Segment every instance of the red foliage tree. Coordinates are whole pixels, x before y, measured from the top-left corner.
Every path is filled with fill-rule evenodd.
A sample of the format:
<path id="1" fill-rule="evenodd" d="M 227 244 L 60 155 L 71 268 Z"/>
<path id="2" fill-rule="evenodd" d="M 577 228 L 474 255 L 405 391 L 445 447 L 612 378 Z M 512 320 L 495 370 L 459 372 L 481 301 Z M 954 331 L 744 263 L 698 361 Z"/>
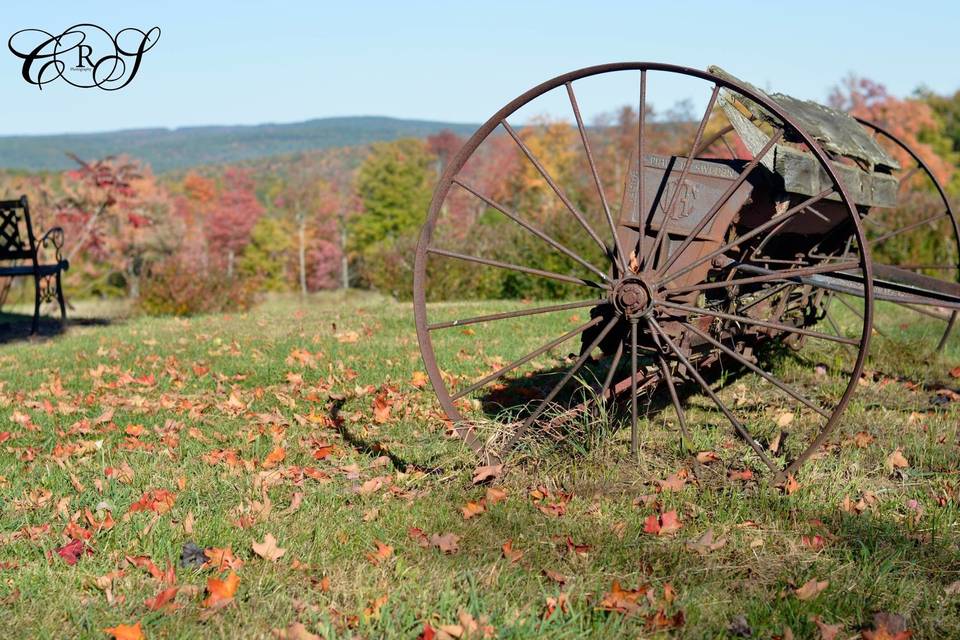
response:
<path id="1" fill-rule="evenodd" d="M 210 255 L 220 260 L 227 270 L 228 274 L 232 274 L 235 258 L 249 242 L 252 229 L 265 210 L 257 199 L 252 178 L 247 170 L 231 167 L 224 172 L 222 190 L 216 202 L 205 217 L 205 231 Z"/>

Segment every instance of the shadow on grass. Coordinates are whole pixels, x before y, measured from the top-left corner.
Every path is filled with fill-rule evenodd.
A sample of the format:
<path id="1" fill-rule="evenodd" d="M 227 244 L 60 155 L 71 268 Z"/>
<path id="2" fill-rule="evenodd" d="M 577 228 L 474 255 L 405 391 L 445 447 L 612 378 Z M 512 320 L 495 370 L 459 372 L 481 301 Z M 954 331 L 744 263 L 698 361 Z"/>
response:
<path id="1" fill-rule="evenodd" d="M 6 344 L 21 342 L 49 340 L 64 334 L 72 326 L 108 326 L 115 322 L 104 318 L 69 318 L 64 324 L 57 318 L 46 316 L 41 316 L 37 334 L 31 334 L 33 315 L 5 312 L 0 312 L 0 344 Z"/>

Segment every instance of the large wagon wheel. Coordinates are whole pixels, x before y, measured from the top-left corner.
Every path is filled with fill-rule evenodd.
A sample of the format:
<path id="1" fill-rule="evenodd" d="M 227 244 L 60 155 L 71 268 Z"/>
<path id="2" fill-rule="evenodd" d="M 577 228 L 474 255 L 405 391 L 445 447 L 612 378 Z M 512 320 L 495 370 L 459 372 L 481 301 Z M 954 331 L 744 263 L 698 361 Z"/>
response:
<path id="1" fill-rule="evenodd" d="M 556 427 L 573 413 L 611 408 L 611 399 L 623 398 L 634 451 L 639 445 L 639 395 L 658 389 L 669 396 L 681 433 L 699 445 L 718 437 L 717 422 L 728 423 L 743 445 L 742 464 L 768 468 L 782 478 L 816 452 L 836 426 L 860 378 L 871 332 L 872 276 L 863 230 L 855 207 L 823 152 L 776 104 L 735 81 L 690 68 L 652 63 L 619 63 L 586 68 L 544 82 L 503 107 L 468 140 L 440 177 L 416 251 L 414 302 L 418 336 L 426 369 L 442 406 L 458 435 L 488 462 L 500 460 L 527 436 L 546 433 L 562 438 Z M 717 106 L 746 99 L 770 114 L 769 138 L 755 158 L 727 163 L 688 161 L 723 116 Z M 612 77 L 625 78 L 640 93 L 632 149 L 607 143 L 610 128 L 585 126 L 574 86 Z M 656 133 L 678 127 L 649 120 L 650 89 L 663 80 L 697 85 L 707 104 L 701 119 L 689 127 L 685 153 L 668 156 L 647 155 L 664 149 Z M 537 136 L 554 123 L 516 129 L 507 119 L 544 96 L 559 94 L 567 100 L 574 122 L 562 127 L 577 143 L 582 171 L 553 175 L 552 162 L 569 148 L 550 148 Z M 821 302 L 836 275 L 861 285 L 866 306 L 859 326 L 838 337 L 817 327 Z M 767 152 L 785 142 L 806 152 L 822 186 L 809 195 L 776 192 L 777 177 L 762 162 Z M 548 303 L 495 303 L 496 309 L 430 301 L 470 296 L 455 289 L 466 281 L 475 292 L 490 284 L 481 273 L 507 273 L 492 289 L 492 296 L 533 291 L 562 298 Z M 760 377 L 774 393 L 774 401 L 737 402 L 722 383 L 725 375 L 743 373 Z M 512 193 L 490 194 L 481 186 L 490 173 L 510 169 L 507 157 L 485 154 L 486 145 L 517 149 L 516 178 L 499 182 L 517 187 Z M 768 353 L 782 340 L 796 340 L 807 369 L 785 367 Z M 790 438 L 783 440 L 775 413 L 793 411 Z M 549 262 L 529 249 L 537 243 L 552 250 Z M 453 263 L 469 264 L 470 270 L 451 271 Z M 814 363 L 830 363 L 826 376 Z M 563 358 L 577 338 L 580 348 Z M 619 206 L 609 190 L 623 194 Z M 523 264 L 533 254 L 540 262 Z"/>
<path id="2" fill-rule="evenodd" d="M 898 308 L 910 310 L 910 314 L 884 313 L 875 315 L 874 330 L 882 339 L 894 340 L 908 325 L 912 333 L 922 332 L 940 353 L 948 342 L 958 320 L 958 309 L 937 302 L 936 294 L 938 290 L 956 297 L 960 288 L 960 225 L 944 188 L 931 169 L 918 153 L 900 138 L 878 124 L 861 118 L 856 118 L 882 146 L 903 162 L 899 170 L 893 173 L 898 182 L 898 206 L 892 209 L 873 209 L 863 218 L 878 284 L 887 280 L 915 287 L 922 293 L 914 299 L 877 303 L 883 305 L 896 304 Z M 844 296 L 838 296 L 837 301 L 855 313 L 860 313 L 860 305 Z M 918 251 L 933 255 L 924 260 L 918 255 Z"/>

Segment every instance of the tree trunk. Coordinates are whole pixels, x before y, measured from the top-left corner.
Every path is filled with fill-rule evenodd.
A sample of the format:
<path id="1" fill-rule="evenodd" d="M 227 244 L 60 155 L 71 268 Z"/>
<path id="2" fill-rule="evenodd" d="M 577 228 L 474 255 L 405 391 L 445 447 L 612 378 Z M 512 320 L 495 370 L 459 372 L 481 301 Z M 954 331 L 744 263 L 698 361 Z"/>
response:
<path id="1" fill-rule="evenodd" d="M 234 270 L 234 252 L 232 249 L 228 251 L 228 255 L 227 276 L 228 278 L 232 278 Z"/>
<path id="2" fill-rule="evenodd" d="M 347 233 L 345 216 L 341 215 L 339 220 L 340 232 L 341 266 L 341 288 L 345 290 L 349 288 L 349 267 L 347 249 Z"/>
<path id="3" fill-rule="evenodd" d="M 307 296 L 306 265 L 306 216 L 301 213 L 298 216 L 299 248 L 298 246 L 299 268 L 299 279 L 301 296 Z"/>

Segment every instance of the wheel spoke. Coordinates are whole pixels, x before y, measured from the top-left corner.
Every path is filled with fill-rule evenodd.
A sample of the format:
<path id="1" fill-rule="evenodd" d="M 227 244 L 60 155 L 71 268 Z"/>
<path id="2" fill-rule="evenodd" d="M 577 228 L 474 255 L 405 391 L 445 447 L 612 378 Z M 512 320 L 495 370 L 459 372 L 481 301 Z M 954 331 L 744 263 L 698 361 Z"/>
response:
<path id="1" fill-rule="evenodd" d="M 958 316 L 958 311 L 954 309 L 947 324 L 947 328 L 938 345 L 936 351 L 941 352 L 944 348 L 956 323 Z"/>
<path id="2" fill-rule="evenodd" d="M 689 323 L 683 323 L 685 327 L 725 353 L 738 362 L 805 406 L 818 413 L 825 418 L 829 418 L 830 413 L 826 411 L 789 386 L 783 383 L 767 372 L 758 367 L 742 356 L 705 332 L 701 331 Z"/>
<path id="3" fill-rule="evenodd" d="M 610 289 L 609 285 L 599 283 L 576 277 L 512 264 L 468 255 L 428 246 L 427 251 L 433 254 L 454 259 L 482 264 L 488 266 L 530 274 L 545 278 L 602 289 Z"/>
<path id="4" fill-rule="evenodd" d="M 731 321 L 740 322 L 810 337 L 853 345 L 858 345 L 859 341 L 843 337 L 839 335 L 835 337 L 828 334 L 789 325 L 742 316 L 664 301 L 657 304 L 665 307 L 689 313 L 708 315 Z"/>
<path id="5" fill-rule="evenodd" d="M 607 394 L 608 393 L 621 360 L 624 348 L 624 343 L 620 339 L 608 372 L 605 379 L 599 395 L 599 399 L 605 399 Z"/>
<path id="6" fill-rule="evenodd" d="M 647 321 L 652 330 L 658 334 L 660 339 L 664 341 L 676 357 L 731 423 L 736 431 L 758 455 L 771 471 L 777 472 L 776 465 L 767 456 L 760 445 L 723 403 L 706 382 L 699 373 L 652 317 L 647 317 Z"/>
<path id="7" fill-rule="evenodd" d="M 669 290 L 671 294 L 737 286 L 798 278 L 813 275 L 826 273 L 846 271 L 860 267 L 859 261 L 845 261 L 790 270 L 782 270 L 762 275 L 722 281 L 701 283 Z"/>
<path id="8" fill-rule="evenodd" d="M 637 361 L 638 323 L 636 318 L 630 318 L 630 325 L 631 357 L 631 425 L 631 455 L 635 456 L 638 451 L 638 418 Z"/>
<path id="9" fill-rule="evenodd" d="M 452 396 L 452 400 L 456 401 L 528 362 L 577 335 L 600 323 L 604 319 L 598 316 L 557 338 L 540 347 L 517 360 L 484 377 Z"/>
<path id="10" fill-rule="evenodd" d="M 700 233 L 713 219 L 719 211 L 729 200 L 737 190 L 749 176 L 762 159 L 779 140 L 783 134 L 783 130 L 778 130 L 760 151 L 743 170 L 737 178 L 718 199 L 707 213 L 686 236 L 679 247 L 669 256 L 664 264 L 659 270 L 659 274 L 666 274 L 669 269 L 693 241 L 698 237 Z"/>
<path id="11" fill-rule="evenodd" d="M 537 408 L 522 424 L 508 441 L 502 450 L 505 452 L 510 451 L 519 439 L 524 435 L 531 425 L 548 407 L 553 400 L 591 356 L 592 352 L 596 348 L 619 321 L 619 317 L 613 317 L 606 325 L 579 357 L 571 368 L 540 403 Z"/>
<path id="12" fill-rule="evenodd" d="M 704 114 L 699 124 L 695 138 L 678 180 L 665 210 L 660 228 L 644 261 L 644 266 L 651 265 L 655 257 L 660 251 L 666 235 L 666 231 L 672 218 L 675 205 L 681 191 L 681 187 L 684 183 L 695 160 L 695 154 L 698 148 L 708 121 L 711 115 L 720 89 L 719 85 L 715 84 L 713 89 Z"/>
<path id="13" fill-rule="evenodd" d="M 520 226 L 544 241 L 552 247 L 595 273 L 604 281 L 608 280 L 607 274 L 572 250 L 563 245 L 544 232 L 523 220 L 514 212 L 493 200 L 485 196 L 475 189 L 458 179 L 452 181 Z"/>
<path id="14" fill-rule="evenodd" d="M 692 443 L 692 439 L 688 431 L 686 422 L 685 413 L 680 402 L 676 389 L 674 380 L 667 363 L 662 355 L 658 353 L 658 363 L 660 367 L 662 375 L 667 385 L 671 399 L 678 421 L 682 439 L 686 439 L 687 443 Z M 682 448 L 684 443 L 681 443 Z"/>
<path id="15" fill-rule="evenodd" d="M 886 241 L 895 236 L 908 232 L 932 222 L 935 222 L 940 219 L 949 217 L 948 213 L 944 212 L 942 213 L 908 225 L 904 227 L 889 232 L 869 241 L 870 246 L 873 247 Z"/>
<path id="16" fill-rule="evenodd" d="M 595 299 L 528 309 L 486 315 L 435 323 L 427 325 L 427 330 L 434 330 L 500 320 L 581 308 L 597 306 L 610 302 L 605 299 Z"/>
<path id="17" fill-rule="evenodd" d="M 573 88 L 572 83 L 567 82 L 566 87 L 571 106 L 574 113 L 584 150 L 597 190 L 599 197 L 613 240 L 620 262 L 621 273 L 628 272 L 627 258 L 624 252 L 621 241 L 615 227 L 591 150 L 586 132 Z"/>
<path id="18" fill-rule="evenodd" d="M 835 188 L 831 187 L 784 212 L 781 216 L 776 216 L 723 246 L 695 260 L 688 265 L 671 274 L 666 274 L 656 285 L 661 286 L 692 271 L 703 264 L 756 236 L 802 212 L 812 205 L 835 192 Z"/>
<path id="19" fill-rule="evenodd" d="M 649 212 L 644 208 L 645 182 L 644 160 L 645 130 L 646 86 L 646 70 L 642 69 L 640 77 L 640 90 L 638 120 L 639 120 L 638 149 L 638 236 L 635 256 L 638 266 L 644 255 L 644 240 Z M 621 216 L 625 215 L 621 211 Z M 629 174 L 626 179 L 629 180 Z"/>
<path id="20" fill-rule="evenodd" d="M 501 126 L 505 129 L 527 158 L 534 166 L 538 172 L 565 206 L 575 217 L 584 230 L 592 237 L 605 254 L 609 255 L 610 250 L 585 220 L 583 216 L 569 199 L 543 166 L 536 158 L 514 129 L 510 125 L 505 119 L 500 121 Z"/>

